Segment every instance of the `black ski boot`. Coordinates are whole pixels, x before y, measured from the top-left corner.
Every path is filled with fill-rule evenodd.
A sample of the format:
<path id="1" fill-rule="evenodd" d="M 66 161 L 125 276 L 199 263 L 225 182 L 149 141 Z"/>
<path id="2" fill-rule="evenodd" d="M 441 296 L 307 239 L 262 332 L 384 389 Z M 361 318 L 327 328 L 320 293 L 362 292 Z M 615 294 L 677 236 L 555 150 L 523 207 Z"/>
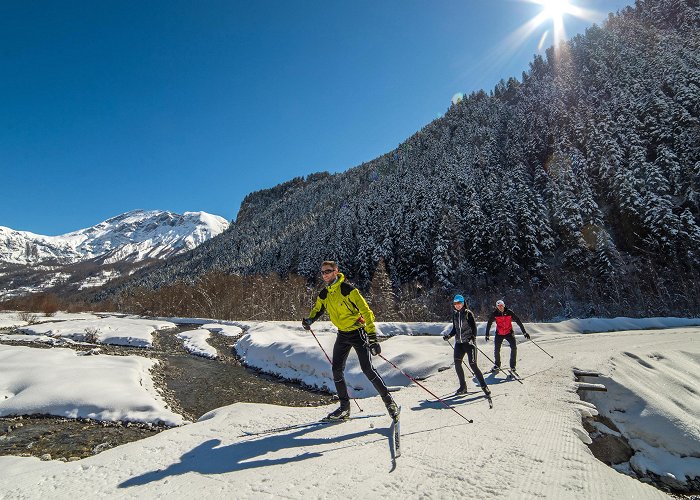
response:
<path id="1" fill-rule="evenodd" d="M 327 415 L 323 420 L 328 421 L 340 421 L 349 419 L 350 415 L 350 405 L 342 405 L 334 411 Z"/>
<path id="2" fill-rule="evenodd" d="M 485 385 L 482 389 L 484 392 L 484 393 L 489 405 L 489 408 L 493 408 L 493 403 L 491 395 L 491 392 L 487 385 L 486 387 Z"/>
<path id="3" fill-rule="evenodd" d="M 393 421 L 397 421 L 399 417 L 400 410 L 396 403 L 392 401 L 391 403 L 386 406 L 388 412 Z"/>
<path id="4" fill-rule="evenodd" d="M 461 386 L 455 391 L 454 395 L 468 394 L 468 391 L 466 386 Z"/>
<path id="5" fill-rule="evenodd" d="M 394 421 L 398 420 L 399 416 L 400 410 L 398 406 L 390 395 L 386 395 L 388 397 L 382 398 L 384 402 L 388 412 L 390 416 Z"/>

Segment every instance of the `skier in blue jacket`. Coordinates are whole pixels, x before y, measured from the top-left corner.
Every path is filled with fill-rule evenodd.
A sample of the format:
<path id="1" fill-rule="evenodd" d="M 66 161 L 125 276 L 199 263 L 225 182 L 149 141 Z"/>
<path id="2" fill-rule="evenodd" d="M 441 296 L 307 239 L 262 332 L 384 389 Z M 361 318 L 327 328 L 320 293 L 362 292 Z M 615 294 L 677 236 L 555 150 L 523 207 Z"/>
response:
<path id="1" fill-rule="evenodd" d="M 460 385 L 455 394 L 467 393 L 466 381 L 462 364 L 465 354 L 468 356 L 468 363 L 470 368 L 478 380 L 485 395 L 490 398 L 490 390 L 487 385 L 482 373 L 479 369 L 476 362 L 476 350 L 475 346 L 477 329 L 474 314 L 466 307 L 464 296 L 457 294 L 453 300 L 453 307 L 452 320 L 453 326 L 451 332 L 442 337 L 446 341 L 455 336 L 454 357 L 455 369 L 457 373 Z"/>

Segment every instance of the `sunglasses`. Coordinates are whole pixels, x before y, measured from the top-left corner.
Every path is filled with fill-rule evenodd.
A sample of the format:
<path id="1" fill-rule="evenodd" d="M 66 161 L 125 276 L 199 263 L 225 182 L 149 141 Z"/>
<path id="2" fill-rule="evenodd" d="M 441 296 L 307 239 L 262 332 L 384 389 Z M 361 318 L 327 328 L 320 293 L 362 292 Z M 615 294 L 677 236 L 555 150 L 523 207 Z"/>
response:
<path id="1" fill-rule="evenodd" d="M 324 269 L 326 270 L 321 270 L 321 274 L 325 275 L 333 273 L 336 270 L 334 269 Z"/>

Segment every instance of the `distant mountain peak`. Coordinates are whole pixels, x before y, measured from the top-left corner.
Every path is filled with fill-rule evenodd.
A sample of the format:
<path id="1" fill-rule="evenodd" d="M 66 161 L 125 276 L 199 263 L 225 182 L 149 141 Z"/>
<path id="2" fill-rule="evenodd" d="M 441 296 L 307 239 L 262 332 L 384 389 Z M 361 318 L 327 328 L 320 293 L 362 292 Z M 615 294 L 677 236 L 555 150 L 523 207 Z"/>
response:
<path id="1" fill-rule="evenodd" d="M 32 265 L 44 262 L 71 264 L 87 260 L 95 260 L 101 263 L 112 263 L 119 261 L 137 262 L 149 258 L 166 258 L 189 250 L 226 230 L 230 223 L 224 218 L 204 212 L 186 212 L 182 214 L 167 211 L 136 209 L 110 218 L 93 226 L 57 236 L 45 236 L 0 226 L 0 264 Z"/>

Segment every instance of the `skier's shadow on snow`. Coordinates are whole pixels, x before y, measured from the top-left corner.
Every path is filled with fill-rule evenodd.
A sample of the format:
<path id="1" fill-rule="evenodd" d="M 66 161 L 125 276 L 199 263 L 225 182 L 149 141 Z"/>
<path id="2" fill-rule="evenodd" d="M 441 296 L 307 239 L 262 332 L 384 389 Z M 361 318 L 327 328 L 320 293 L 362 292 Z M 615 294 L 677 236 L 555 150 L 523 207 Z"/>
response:
<path id="1" fill-rule="evenodd" d="M 287 434 L 274 434 L 261 439 L 243 441 L 220 447 L 221 439 L 212 439 L 204 442 L 182 455 L 178 463 L 174 463 L 166 468 L 145 473 L 127 480 L 119 484 L 119 488 L 143 485 L 172 476 L 184 474 L 188 472 L 197 472 L 201 474 L 217 474 L 302 461 L 311 458 L 323 456 L 323 452 L 307 452 L 291 457 L 272 459 L 255 459 L 268 453 L 288 448 L 297 448 L 303 446 L 311 446 L 348 441 L 360 437 L 375 434 L 379 434 L 389 438 L 389 429 L 374 429 L 326 438 L 297 438 L 307 433 L 319 429 L 311 427 Z M 323 451 L 333 451 L 337 448 Z"/>
<path id="2" fill-rule="evenodd" d="M 454 394 L 448 395 L 441 397 L 444 402 L 451 406 L 459 406 L 473 403 L 484 399 L 483 393 L 479 391 L 479 393 L 455 396 Z M 434 399 L 421 401 L 417 407 L 412 407 L 411 410 L 440 409 L 444 409 L 445 407 L 441 401 Z"/>
<path id="3" fill-rule="evenodd" d="M 479 386 L 475 386 L 474 392 L 467 394 L 456 394 L 452 393 L 439 397 L 446 403 L 451 406 L 456 406 L 472 404 L 485 399 L 484 395 Z M 421 410 L 428 409 L 445 408 L 444 404 L 440 401 L 435 399 L 421 401 L 418 406 L 412 407 L 411 410 Z M 485 377 L 488 386 L 499 385 L 505 383 L 514 382 L 504 378 L 496 378 L 495 374 L 491 373 Z M 497 393 L 493 393 L 494 397 L 500 395 Z"/>
<path id="4" fill-rule="evenodd" d="M 493 373 L 489 373 L 489 374 L 485 376 L 485 380 L 489 386 L 492 385 L 497 385 L 499 384 L 515 382 L 515 380 L 506 378 L 502 375 L 497 374 Z"/>

